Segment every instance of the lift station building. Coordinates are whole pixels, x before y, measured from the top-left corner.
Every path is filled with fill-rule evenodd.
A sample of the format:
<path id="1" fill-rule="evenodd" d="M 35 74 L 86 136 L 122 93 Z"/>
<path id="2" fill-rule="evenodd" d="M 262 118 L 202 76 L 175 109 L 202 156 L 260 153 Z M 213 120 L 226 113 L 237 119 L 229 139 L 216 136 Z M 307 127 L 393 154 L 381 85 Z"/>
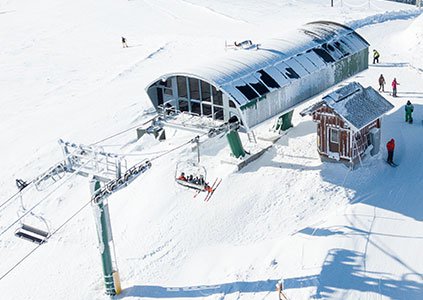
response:
<path id="1" fill-rule="evenodd" d="M 158 110 L 162 107 L 173 109 L 178 112 L 186 112 L 194 115 L 203 116 L 222 121 L 237 120 L 246 131 L 266 120 L 292 111 L 294 107 L 305 100 L 346 79 L 368 68 L 369 43 L 351 28 L 333 22 L 319 21 L 306 24 L 301 28 L 251 47 L 234 51 L 229 51 L 223 56 L 209 63 L 177 72 L 162 75 L 147 86 L 146 91 L 154 106 Z"/>

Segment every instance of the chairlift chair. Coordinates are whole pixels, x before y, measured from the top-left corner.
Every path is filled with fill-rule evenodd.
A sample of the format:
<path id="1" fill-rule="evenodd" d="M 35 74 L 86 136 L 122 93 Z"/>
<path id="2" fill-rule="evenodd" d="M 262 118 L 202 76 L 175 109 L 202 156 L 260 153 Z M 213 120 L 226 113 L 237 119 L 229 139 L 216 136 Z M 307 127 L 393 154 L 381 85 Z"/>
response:
<path id="1" fill-rule="evenodd" d="M 38 244 L 42 244 L 46 242 L 50 235 L 49 232 L 44 231 L 32 226 L 24 224 L 22 224 L 22 226 L 15 231 L 15 236 L 19 237 L 20 238 L 25 239 Z"/>
<path id="2" fill-rule="evenodd" d="M 42 244 L 46 242 L 50 236 L 50 232 L 48 224 L 46 220 L 41 216 L 35 214 L 31 211 L 29 215 L 25 216 L 24 219 L 28 221 L 28 217 L 31 221 L 32 226 L 27 223 L 23 223 L 21 220 L 21 226 L 15 230 L 15 236 L 38 244 Z M 22 195 L 20 197 L 20 207 L 22 213 L 27 211 L 24 205 Z M 43 223 L 46 230 L 39 229 L 39 226 Z M 38 223 L 34 221 L 38 219 Z M 19 217 L 19 211 L 18 214 Z"/>
<path id="3" fill-rule="evenodd" d="M 176 183 L 185 187 L 197 190 L 204 191 L 206 190 L 207 174 L 205 167 L 200 165 L 193 161 L 185 161 L 181 162 L 178 162 L 176 166 L 175 175 L 175 179 Z M 194 178 L 202 178 L 202 183 L 195 182 L 191 182 L 187 180 L 178 179 L 183 172 L 188 178 L 191 174 Z"/>

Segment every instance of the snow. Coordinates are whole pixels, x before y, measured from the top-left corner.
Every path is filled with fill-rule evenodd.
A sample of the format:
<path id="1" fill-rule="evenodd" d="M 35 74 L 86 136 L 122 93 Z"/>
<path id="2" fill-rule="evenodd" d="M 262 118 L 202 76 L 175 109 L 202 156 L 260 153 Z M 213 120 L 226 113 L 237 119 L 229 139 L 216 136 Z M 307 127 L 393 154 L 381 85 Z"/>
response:
<path id="1" fill-rule="evenodd" d="M 357 130 L 359 130 L 382 116 L 394 107 L 393 105 L 371 87 L 365 88 L 356 82 L 353 82 L 323 97 L 320 103 L 324 103 L 334 110 L 338 114 L 352 125 Z M 314 110 L 318 108 L 317 103 L 300 114 L 313 112 Z"/>
<path id="2" fill-rule="evenodd" d="M 0 204 L 16 192 L 14 178 L 30 180 L 62 159 L 58 138 L 87 145 L 151 119 L 151 104 L 143 88 L 162 74 L 224 54 L 224 40 L 259 40 L 322 18 L 352 25 L 381 55 L 381 62 L 349 80 L 377 88 L 380 72 L 389 83 L 395 76 L 399 80 L 398 98 L 383 94 L 396 107 L 384 117 L 382 124 L 382 145 L 392 137 L 397 141 L 394 159 L 400 166 L 392 168 L 384 162 L 386 151 L 373 158 L 365 158 L 359 168 L 351 170 L 339 164 L 321 162 L 316 151 L 316 126 L 310 119 L 294 115 L 294 127 L 260 158 L 237 173 L 233 166 L 220 163 L 228 154 L 226 139 L 203 139 L 201 163 L 207 168 L 209 181 L 222 176 L 223 182 L 208 203 L 193 197 L 193 192 L 177 185 L 173 180 L 176 162 L 197 157 L 190 147 L 183 147 L 153 161 L 151 169 L 108 199 L 123 293 L 116 299 L 276 299 L 275 283 L 283 277 L 289 299 L 423 299 L 423 260 L 419 258 L 423 247 L 423 204 L 421 197 L 423 154 L 421 137 L 423 113 L 422 56 L 421 15 L 413 6 L 386 1 L 362 0 L 334 1 L 334 8 L 330 8 L 330 2 L 294 0 L 285 1 L 215 0 L 52 1 L 0 0 L 0 33 L 4 46 L 0 50 L 0 89 L 1 93 L 0 128 L 1 151 Z M 106 299 L 93 211 L 88 206 L 61 228 L 62 224 L 90 200 L 88 178 L 69 175 L 70 179 L 41 192 L 30 189 L 20 198 L 0 208 L 0 231 L 14 221 L 21 206 L 31 207 L 50 194 L 34 211 L 35 215 L 44 217 L 55 234 L 0 281 L 3 299 Z M 167 128 L 167 140 L 159 143 L 148 138 L 137 143 L 135 129 L 102 143 L 105 151 L 132 154 L 127 156 L 129 166 L 146 158 L 153 158 L 188 141 L 197 134 Z M 14 227 L 0 237 L 0 277 L 37 246 L 13 236 Z M 403 107 L 408 99 L 414 104 L 414 124 L 405 124 Z M 120 36 L 126 36 L 130 49 L 121 49 Z M 267 132 L 272 124 L 265 123 L 256 132 Z M 29 215 L 25 221 L 31 224 L 39 219 Z M 248 145 L 246 136 L 241 135 L 243 142 Z M 320 101 L 321 95 L 310 101 Z M 306 102 L 298 111 L 310 105 Z"/>

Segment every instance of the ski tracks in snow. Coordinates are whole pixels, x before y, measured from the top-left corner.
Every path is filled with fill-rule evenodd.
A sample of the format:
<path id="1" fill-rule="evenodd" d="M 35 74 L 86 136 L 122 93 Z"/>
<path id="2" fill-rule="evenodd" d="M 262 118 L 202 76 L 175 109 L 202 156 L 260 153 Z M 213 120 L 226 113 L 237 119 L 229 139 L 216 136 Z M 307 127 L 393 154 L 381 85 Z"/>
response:
<path id="1" fill-rule="evenodd" d="M 360 20 L 348 21 L 346 25 L 350 27 L 355 30 L 363 27 L 382 23 L 391 21 L 400 20 L 406 20 L 418 17 L 423 11 L 412 9 L 414 10 L 403 10 L 399 11 L 385 12 L 367 17 Z"/>
<path id="2" fill-rule="evenodd" d="M 122 71 L 112 79 L 111 80 L 112 82 L 125 76 L 126 76 L 131 73 L 147 61 L 154 58 L 161 53 L 166 50 L 166 49 L 170 43 L 171 42 L 168 42 L 152 52 L 148 55 L 130 66 Z"/>

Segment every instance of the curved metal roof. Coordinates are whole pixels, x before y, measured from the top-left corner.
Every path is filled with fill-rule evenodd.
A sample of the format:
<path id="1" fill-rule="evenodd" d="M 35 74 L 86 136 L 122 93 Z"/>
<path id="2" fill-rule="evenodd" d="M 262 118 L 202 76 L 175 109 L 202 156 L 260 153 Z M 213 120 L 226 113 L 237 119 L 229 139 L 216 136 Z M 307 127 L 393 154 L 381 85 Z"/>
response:
<path id="1" fill-rule="evenodd" d="M 271 39 L 259 44 L 258 48 L 246 49 L 228 52 L 222 57 L 206 64 L 187 69 L 181 72 L 176 72 L 163 75 L 159 78 L 168 78 L 172 76 L 182 75 L 201 79 L 214 85 L 241 106 L 266 93 L 288 84 L 293 80 L 313 72 L 327 65 L 367 48 L 369 44 L 351 28 L 337 23 L 325 21 L 309 23 L 294 31 L 287 33 L 280 37 Z M 153 84 L 160 79 L 157 79 L 147 87 L 147 89 Z"/>

